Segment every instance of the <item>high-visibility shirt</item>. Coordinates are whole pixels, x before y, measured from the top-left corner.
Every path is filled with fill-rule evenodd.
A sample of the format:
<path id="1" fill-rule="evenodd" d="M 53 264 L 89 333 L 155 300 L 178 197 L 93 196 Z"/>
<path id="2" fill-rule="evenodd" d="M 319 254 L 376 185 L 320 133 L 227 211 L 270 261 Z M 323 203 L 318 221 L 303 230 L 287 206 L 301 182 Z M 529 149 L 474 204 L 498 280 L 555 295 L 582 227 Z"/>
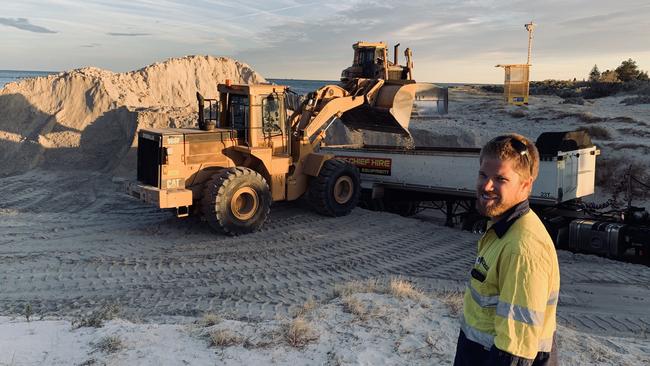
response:
<path id="1" fill-rule="evenodd" d="M 499 349 L 519 357 L 534 359 L 538 352 L 551 352 L 556 325 L 556 311 L 560 284 L 559 267 L 556 252 L 552 241 L 542 222 L 534 212 L 528 209 L 528 202 L 525 200 L 525 213 L 514 220 L 504 233 L 498 233 L 490 222 L 488 229 L 478 243 L 478 255 L 472 270 L 464 298 L 464 310 L 461 328 L 467 338 L 489 349 L 494 345 Z"/>

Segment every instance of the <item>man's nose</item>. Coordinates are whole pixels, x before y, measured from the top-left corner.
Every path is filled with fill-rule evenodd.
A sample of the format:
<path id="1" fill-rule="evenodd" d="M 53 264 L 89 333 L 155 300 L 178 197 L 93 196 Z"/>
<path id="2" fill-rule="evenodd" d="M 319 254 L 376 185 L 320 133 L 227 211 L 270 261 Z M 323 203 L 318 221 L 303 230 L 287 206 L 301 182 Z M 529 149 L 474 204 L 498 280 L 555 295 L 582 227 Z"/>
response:
<path id="1" fill-rule="evenodd" d="M 492 191 L 494 188 L 493 180 L 489 178 L 488 178 L 484 180 L 481 187 L 484 191 Z"/>

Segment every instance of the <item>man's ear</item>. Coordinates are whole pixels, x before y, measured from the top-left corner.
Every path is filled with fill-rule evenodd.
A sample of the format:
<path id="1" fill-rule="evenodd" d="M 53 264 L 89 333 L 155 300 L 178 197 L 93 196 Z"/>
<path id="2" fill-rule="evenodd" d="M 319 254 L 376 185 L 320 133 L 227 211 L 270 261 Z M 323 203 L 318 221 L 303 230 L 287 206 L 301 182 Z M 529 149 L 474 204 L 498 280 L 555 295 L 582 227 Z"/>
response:
<path id="1" fill-rule="evenodd" d="M 523 180 L 522 181 L 522 187 L 528 194 L 529 196 L 532 192 L 532 188 L 534 181 L 533 177 L 531 176 L 529 176 L 529 177 Z"/>

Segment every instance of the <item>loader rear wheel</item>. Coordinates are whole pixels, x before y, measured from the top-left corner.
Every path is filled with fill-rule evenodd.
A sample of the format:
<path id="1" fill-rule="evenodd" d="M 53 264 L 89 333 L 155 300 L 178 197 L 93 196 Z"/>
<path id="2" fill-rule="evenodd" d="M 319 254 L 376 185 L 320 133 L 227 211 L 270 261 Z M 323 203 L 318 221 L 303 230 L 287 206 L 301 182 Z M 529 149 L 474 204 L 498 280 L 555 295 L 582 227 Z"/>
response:
<path id="1" fill-rule="evenodd" d="M 205 185 L 202 201 L 202 208 L 203 214 L 208 223 L 213 229 L 233 235 L 245 234 L 256 231 L 263 225 L 267 218 L 270 210 L 271 198 L 269 187 L 265 179 L 258 173 L 248 168 L 237 167 L 224 170 L 212 177 Z"/>
<path id="2" fill-rule="evenodd" d="M 360 175 L 358 170 L 354 165 L 339 159 L 330 159 L 325 162 L 318 176 L 311 180 L 307 194 L 307 197 L 310 204 L 318 213 L 329 216 L 343 216 L 349 214 L 359 201 L 360 191 Z"/>

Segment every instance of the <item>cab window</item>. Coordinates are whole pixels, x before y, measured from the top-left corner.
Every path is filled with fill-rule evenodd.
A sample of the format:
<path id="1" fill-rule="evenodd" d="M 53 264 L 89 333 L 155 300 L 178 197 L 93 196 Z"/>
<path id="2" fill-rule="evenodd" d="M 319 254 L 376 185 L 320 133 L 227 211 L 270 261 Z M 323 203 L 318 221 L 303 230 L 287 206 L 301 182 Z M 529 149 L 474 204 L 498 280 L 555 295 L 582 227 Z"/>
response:
<path id="1" fill-rule="evenodd" d="M 246 129 L 248 121 L 249 98 L 245 95 L 230 94 L 229 107 L 230 124 L 231 128 L 237 131 L 238 137 L 246 139 Z"/>
<path id="2" fill-rule="evenodd" d="M 284 131 L 284 125 L 280 105 L 280 100 L 277 95 L 272 94 L 262 100 L 262 122 L 263 134 L 266 136 L 282 135 Z"/>

